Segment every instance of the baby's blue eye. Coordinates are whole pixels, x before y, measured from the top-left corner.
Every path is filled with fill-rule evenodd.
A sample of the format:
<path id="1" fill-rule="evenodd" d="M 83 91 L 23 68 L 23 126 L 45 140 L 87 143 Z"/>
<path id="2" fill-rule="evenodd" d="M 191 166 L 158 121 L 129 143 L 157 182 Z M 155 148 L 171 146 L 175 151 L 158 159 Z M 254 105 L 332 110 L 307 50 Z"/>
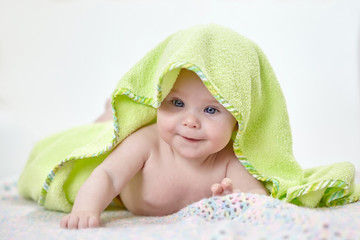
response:
<path id="1" fill-rule="evenodd" d="M 215 108 L 211 107 L 208 107 L 204 109 L 205 112 L 209 114 L 214 114 L 219 111 Z"/>
<path id="2" fill-rule="evenodd" d="M 180 100 L 176 99 L 174 100 L 172 100 L 172 104 L 176 107 L 184 107 L 184 103 Z"/>

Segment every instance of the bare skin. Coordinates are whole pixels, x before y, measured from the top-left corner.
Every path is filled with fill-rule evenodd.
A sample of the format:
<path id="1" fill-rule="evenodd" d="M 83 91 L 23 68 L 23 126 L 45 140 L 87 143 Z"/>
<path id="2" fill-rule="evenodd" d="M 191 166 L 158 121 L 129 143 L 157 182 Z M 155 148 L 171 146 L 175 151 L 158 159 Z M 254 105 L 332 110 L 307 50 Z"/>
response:
<path id="1" fill-rule="evenodd" d="M 186 70 L 182 70 L 172 90 L 164 100 L 158 111 L 157 123 L 145 127 L 132 134 L 116 147 L 110 155 L 97 167 L 79 190 L 71 213 L 61 220 L 60 226 L 64 228 L 80 228 L 97 227 L 101 225 L 100 214 L 115 197 L 119 196 L 127 209 L 134 214 L 148 216 L 162 216 L 174 213 L 196 201 L 213 196 L 220 196 L 236 192 L 248 192 L 268 195 L 267 191 L 261 183 L 248 173 L 236 157 L 232 148 L 231 135 L 236 125 L 236 121 L 228 111 L 213 98 L 196 74 Z M 101 121 L 111 120 L 104 117 Z"/>

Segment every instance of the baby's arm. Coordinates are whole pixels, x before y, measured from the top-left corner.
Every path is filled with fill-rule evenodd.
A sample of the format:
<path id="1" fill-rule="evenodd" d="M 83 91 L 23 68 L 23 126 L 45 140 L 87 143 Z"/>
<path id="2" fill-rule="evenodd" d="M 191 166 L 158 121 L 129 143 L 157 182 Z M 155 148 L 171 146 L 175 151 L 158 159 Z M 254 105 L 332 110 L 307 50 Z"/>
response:
<path id="1" fill-rule="evenodd" d="M 255 193 L 265 195 L 269 195 L 267 189 L 263 186 L 261 182 L 254 178 L 244 167 L 237 159 L 233 159 L 235 160 L 230 160 L 229 164 L 228 164 L 226 176 L 220 183 L 216 183 L 211 186 L 212 196 L 221 196 L 229 194 L 236 192 L 244 192 Z"/>
<path id="2" fill-rule="evenodd" d="M 100 214 L 120 192 L 124 187 L 138 171 L 140 171 L 144 164 L 148 155 L 146 145 L 139 147 L 144 139 L 138 131 L 127 138 L 119 145 L 109 155 L 92 173 L 82 186 L 77 194 L 72 211 L 69 215 L 65 216 L 61 221 L 60 226 L 64 228 L 79 228 L 98 227 L 100 224 Z"/>
<path id="3" fill-rule="evenodd" d="M 117 191 L 115 187 L 112 183 L 112 176 L 105 170 L 100 166 L 95 169 L 88 179 L 84 183 L 77 194 L 73 208 L 71 213 L 63 218 L 60 223 L 60 227 L 73 229 L 74 228 L 79 228 L 98 227 L 100 224 L 100 215 L 101 213 L 111 201 L 116 194 Z"/>

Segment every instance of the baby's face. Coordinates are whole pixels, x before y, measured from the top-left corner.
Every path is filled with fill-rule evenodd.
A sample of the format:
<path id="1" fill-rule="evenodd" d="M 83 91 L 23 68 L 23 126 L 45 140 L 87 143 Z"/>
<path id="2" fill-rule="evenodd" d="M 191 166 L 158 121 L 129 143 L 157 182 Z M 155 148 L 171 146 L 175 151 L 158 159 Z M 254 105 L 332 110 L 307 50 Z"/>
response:
<path id="1" fill-rule="evenodd" d="M 189 159 L 206 157 L 223 149 L 229 142 L 234 128 L 236 124 L 236 120 L 211 94 L 207 89 L 200 78 L 194 72 L 182 69 L 180 74 L 170 93 L 164 100 L 158 110 L 157 119 L 157 124 L 160 137 L 174 149 L 180 155 Z"/>

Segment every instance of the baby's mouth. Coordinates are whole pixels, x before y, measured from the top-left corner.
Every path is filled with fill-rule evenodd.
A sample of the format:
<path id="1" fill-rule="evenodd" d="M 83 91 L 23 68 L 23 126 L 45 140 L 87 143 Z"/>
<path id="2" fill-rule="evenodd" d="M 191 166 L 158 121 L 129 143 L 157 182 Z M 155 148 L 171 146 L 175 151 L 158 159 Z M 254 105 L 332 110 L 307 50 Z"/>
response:
<path id="1" fill-rule="evenodd" d="M 196 139 L 183 136 L 182 136 L 186 141 L 193 142 L 198 142 L 202 140 L 200 139 Z"/>

